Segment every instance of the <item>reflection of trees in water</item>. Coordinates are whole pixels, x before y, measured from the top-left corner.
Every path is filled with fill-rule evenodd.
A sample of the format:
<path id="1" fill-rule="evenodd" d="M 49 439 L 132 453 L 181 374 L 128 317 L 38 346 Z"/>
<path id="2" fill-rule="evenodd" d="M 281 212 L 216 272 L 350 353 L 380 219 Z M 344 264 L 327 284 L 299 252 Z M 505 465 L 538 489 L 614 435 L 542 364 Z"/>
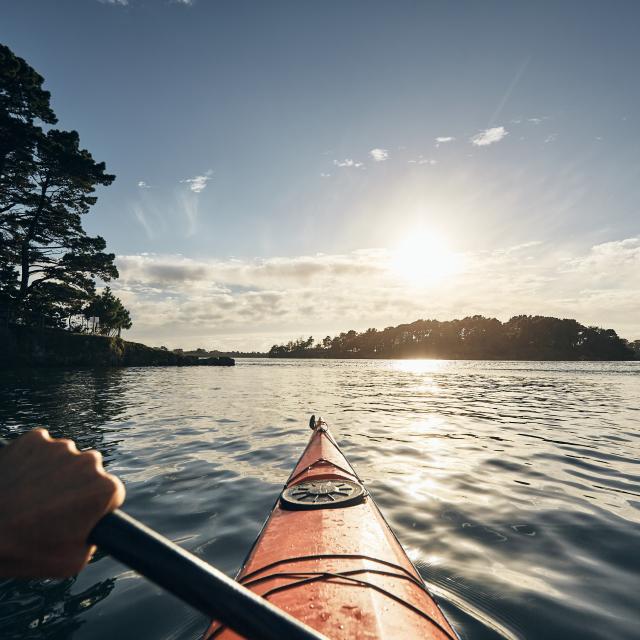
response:
<path id="1" fill-rule="evenodd" d="M 71 638 L 73 634 L 83 623 L 81 615 L 108 596 L 115 586 L 115 579 L 111 578 L 97 583 L 79 593 L 72 594 L 71 590 L 76 579 L 69 578 L 60 580 L 31 580 L 25 581 L 9 580 L 0 582 L 0 636 L 5 640 L 41 639 L 52 640 L 61 640 Z"/>
<path id="2" fill-rule="evenodd" d="M 36 426 L 45 426 L 54 436 L 73 438 L 80 448 L 97 448 L 108 460 L 119 442 L 113 439 L 103 440 L 106 433 L 112 434 L 118 430 L 113 423 L 119 420 L 126 408 L 125 385 L 123 380 L 125 373 L 122 369 L 82 370 L 69 371 L 50 369 L 40 369 L 0 373 L 0 436 L 22 432 Z"/>

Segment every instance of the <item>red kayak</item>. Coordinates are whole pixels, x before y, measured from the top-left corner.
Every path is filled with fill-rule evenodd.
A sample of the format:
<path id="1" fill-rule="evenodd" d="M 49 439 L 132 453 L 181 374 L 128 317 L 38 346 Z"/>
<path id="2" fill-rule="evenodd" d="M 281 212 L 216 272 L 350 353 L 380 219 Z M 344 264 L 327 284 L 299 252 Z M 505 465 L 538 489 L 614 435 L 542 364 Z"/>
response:
<path id="1" fill-rule="evenodd" d="M 346 459 L 323 421 L 312 418 L 310 425 L 313 431 L 309 442 L 237 577 L 240 583 L 331 639 L 358 640 L 458 640 L 458 637 L 427 589 L 426 585 L 391 530 L 357 474 Z M 205 635 L 206 640 L 238 640 L 241 636 L 213 621 Z"/>

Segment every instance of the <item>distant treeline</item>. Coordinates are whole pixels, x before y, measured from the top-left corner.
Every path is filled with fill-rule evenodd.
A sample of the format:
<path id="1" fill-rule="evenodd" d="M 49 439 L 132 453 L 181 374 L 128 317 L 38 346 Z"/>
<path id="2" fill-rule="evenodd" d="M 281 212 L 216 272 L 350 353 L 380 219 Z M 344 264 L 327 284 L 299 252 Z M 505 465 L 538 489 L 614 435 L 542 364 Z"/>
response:
<path id="1" fill-rule="evenodd" d="M 317 341 L 312 336 L 271 347 L 268 357 L 313 358 L 424 358 L 510 360 L 629 360 L 640 359 L 640 339 L 631 343 L 619 337 L 614 330 L 583 326 L 575 320 L 550 317 L 519 315 L 503 323 L 496 319 L 478 315 L 458 320 L 445 321 L 421 320 L 379 330 L 372 328 L 360 333 L 353 330 Z"/>
<path id="2" fill-rule="evenodd" d="M 263 358 L 267 357 L 267 353 L 254 351 L 250 352 L 236 351 L 231 351 L 209 350 L 203 348 L 199 348 L 191 350 L 184 350 L 180 348 L 175 348 L 173 352 L 180 355 L 203 357 L 220 357 L 243 358 Z M 160 349 L 166 350 L 166 347 L 160 347 Z"/>

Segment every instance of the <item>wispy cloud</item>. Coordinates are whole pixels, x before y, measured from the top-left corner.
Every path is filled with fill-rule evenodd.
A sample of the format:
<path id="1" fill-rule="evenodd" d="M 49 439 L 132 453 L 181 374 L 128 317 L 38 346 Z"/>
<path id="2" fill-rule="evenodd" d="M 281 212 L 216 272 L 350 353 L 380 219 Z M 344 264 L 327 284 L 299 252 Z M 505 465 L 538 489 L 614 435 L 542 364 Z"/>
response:
<path id="1" fill-rule="evenodd" d="M 143 228 L 148 238 L 151 239 L 155 236 L 154 231 L 148 219 L 144 209 L 140 204 L 134 204 L 132 208 L 134 215 L 136 219 Z"/>
<path id="2" fill-rule="evenodd" d="M 198 175 L 191 178 L 184 179 L 179 182 L 183 183 L 187 183 L 191 191 L 196 193 L 200 193 L 206 188 L 208 183 L 212 179 L 213 172 L 210 168 L 206 173 L 202 175 Z"/>
<path id="3" fill-rule="evenodd" d="M 183 192 L 178 194 L 178 209 L 183 212 L 186 218 L 187 224 L 185 231 L 185 235 L 189 237 L 194 235 L 196 231 L 199 214 L 199 198 L 195 194 L 200 193 L 206 184 L 201 189 L 197 190 L 191 186 L 191 191 L 194 193 L 185 193 Z"/>
<path id="4" fill-rule="evenodd" d="M 359 168 L 364 166 L 362 162 L 359 162 L 349 158 L 342 160 L 334 160 L 334 165 L 341 168 Z"/>
<path id="5" fill-rule="evenodd" d="M 510 123 L 515 124 L 519 124 L 526 123 L 536 125 L 538 125 L 545 121 L 550 119 L 550 116 L 536 116 L 532 117 L 526 117 L 528 118 L 521 117 L 509 120 Z"/>
<path id="6" fill-rule="evenodd" d="M 505 93 L 498 104 L 488 123 L 488 127 L 491 127 L 499 117 L 504 107 L 510 98 L 512 93 L 522 77 L 528 66 L 531 60 L 531 57 L 527 57 L 522 63 L 516 72 Z"/>
<path id="7" fill-rule="evenodd" d="M 166 190 L 155 188 L 144 181 L 139 181 L 138 185 L 137 196 L 130 206 L 135 220 L 141 225 L 149 239 L 165 233 L 171 228 L 171 233 L 180 233 L 186 238 L 194 235 L 198 226 L 201 189 L 194 189 L 197 183 L 188 182 L 189 189 L 175 185 L 168 194 Z M 198 176 L 192 179 L 196 180 Z"/>
<path id="8" fill-rule="evenodd" d="M 455 137 L 451 136 L 440 136 L 435 138 L 436 144 L 436 148 L 440 147 L 440 145 L 455 141 Z"/>
<path id="9" fill-rule="evenodd" d="M 374 161 L 379 162 L 386 161 L 389 157 L 388 150 L 380 148 L 375 148 L 369 151 L 369 155 L 372 157 Z"/>
<path id="10" fill-rule="evenodd" d="M 407 161 L 409 164 L 428 165 L 432 165 L 430 166 L 436 165 L 438 161 L 434 159 L 430 158 L 425 158 L 424 156 L 420 156 L 416 159 L 411 159 Z"/>
<path id="11" fill-rule="evenodd" d="M 123 6 L 127 6 L 130 2 L 127 0 L 99 0 L 100 4 L 105 4 Z"/>
<path id="12" fill-rule="evenodd" d="M 510 133 L 502 126 L 485 129 L 478 133 L 471 138 L 470 142 L 476 146 L 487 146 L 500 141 Z"/>
<path id="13" fill-rule="evenodd" d="M 557 133 L 554 133 L 550 134 L 545 138 L 544 143 L 546 144 L 554 142 L 557 138 Z"/>

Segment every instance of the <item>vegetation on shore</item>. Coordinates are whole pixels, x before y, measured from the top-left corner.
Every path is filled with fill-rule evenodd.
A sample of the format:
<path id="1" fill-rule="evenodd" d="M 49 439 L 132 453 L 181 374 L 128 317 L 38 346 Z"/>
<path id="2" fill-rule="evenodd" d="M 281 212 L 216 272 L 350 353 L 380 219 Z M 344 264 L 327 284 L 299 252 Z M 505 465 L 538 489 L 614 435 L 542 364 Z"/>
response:
<path id="1" fill-rule="evenodd" d="M 243 358 L 264 358 L 268 357 L 268 353 L 253 351 L 249 352 L 241 351 L 233 351 L 207 350 L 203 348 L 198 348 L 191 350 L 184 350 L 180 348 L 175 348 L 173 352 L 180 355 L 194 356 L 202 358 L 205 357 L 220 357 Z M 165 349 L 165 347 L 160 347 L 161 349 Z"/>
<path id="2" fill-rule="evenodd" d="M 10 323 L 55 328 L 65 327 L 73 331 L 115 335 L 132 326 L 129 313 L 108 288 L 98 296 L 95 281 L 107 282 L 118 277 L 114 253 L 107 253 L 104 237 L 88 235 L 82 225 L 82 219 L 96 202 L 95 188 L 112 184 L 115 176 L 108 173 L 104 162 L 96 162 L 89 151 L 81 147 L 79 133 L 52 128 L 58 120 L 50 105 L 50 93 L 42 88 L 44 79 L 24 60 L 0 43 L 0 315 Z"/>
<path id="3" fill-rule="evenodd" d="M 614 330 L 585 326 L 572 319 L 524 315 L 516 316 L 503 323 L 496 319 L 478 315 L 458 320 L 445 321 L 421 320 L 379 330 L 371 328 L 363 332 L 349 331 L 316 342 L 312 336 L 271 347 L 268 357 L 282 358 L 418 358 L 509 360 L 632 360 L 640 358 L 640 340 L 631 343 L 619 337 Z"/>
<path id="4" fill-rule="evenodd" d="M 130 366 L 144 367 L 151 366 L 233 366 L 236 362 L 229 357 L 207 358 L 177 354 L 167 350 L 157 349 L 138 343 L 126 341 L 119 337 L 81 334 L 62 330 L 31 327 L 20 325 L 0 327 L 0 344 L 2 344 L 2 358 L 0 358 L 0 368 L 27 367 L 97 367 Z"/>
<path id="5" fill-rule="evenodd" d="M 81 147 L 78 132 L 55 129 L 57 118 L 50 105 L 50 93 L 43 88 L 44 79 L 24 60 L 13 53 L 7 46 L 0 44 L 0 332 L 3 348 L 0 366 L 83 366 L 234 365 L 232 358 L 205 358 L 178 354 L 122 340 L 120 332 L 133 326 L 129 312 L 106 285 L 99 294 L 96 286 L 119 277 L 114 253 L 107 253 L 104 237 L 87 235 L 81 220 L 96 202 L 95 187 L 110 185 L 116 177 L 106 172 L 105 162 L 96 162 L 89 151 Z"/>

